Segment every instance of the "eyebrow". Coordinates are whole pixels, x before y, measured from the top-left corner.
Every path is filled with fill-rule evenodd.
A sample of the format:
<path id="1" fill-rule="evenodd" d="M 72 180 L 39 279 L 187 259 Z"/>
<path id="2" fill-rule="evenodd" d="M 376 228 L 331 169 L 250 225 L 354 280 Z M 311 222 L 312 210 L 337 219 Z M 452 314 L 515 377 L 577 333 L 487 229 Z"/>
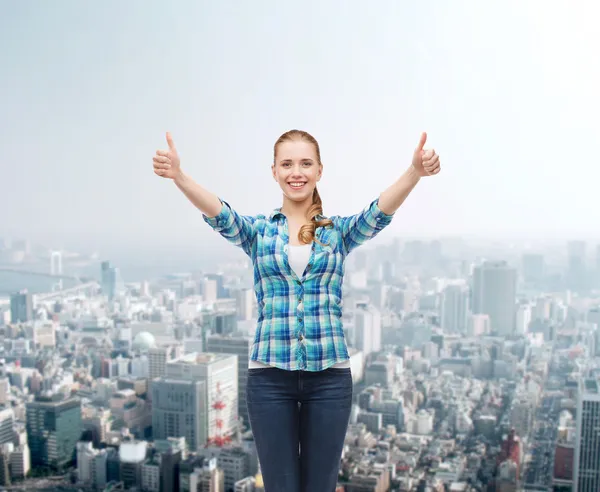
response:
<path id="1" fill-rule="evenodd" d="M 303 158 L 299 160 L 302 162 L 313 162 L 313 160 L 309 158 Z M 292 162 L 292 159 L 284 159 L 279 162 L 281 163 L 285 163 Z"/>

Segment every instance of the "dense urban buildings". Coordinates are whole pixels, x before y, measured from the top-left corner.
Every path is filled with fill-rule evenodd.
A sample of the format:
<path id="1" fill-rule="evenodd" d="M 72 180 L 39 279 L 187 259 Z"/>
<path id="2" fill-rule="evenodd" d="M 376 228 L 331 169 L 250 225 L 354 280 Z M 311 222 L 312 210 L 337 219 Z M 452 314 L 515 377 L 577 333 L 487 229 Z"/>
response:
<path id="1" fill-rule="evenodd" d="M 455 240 L 393 241 L 363 248 L 349 257 L 344 292 L 344 331 L 350 350 L 355 399 L 339 469 L 338 492 L 547 490 L 583 492 L 600 488 L 600 445 L 597 429 L 600 424 L 600 249 L 578 241 L 564 243 L 561 256 L 540 251 L 488 248 Z M 21 258 L 9 268 L 30 272 L 12 283 L 0 301 L 0 484 L 102 490 L 251 492 L 264 491 L 246 408 L 248 358 L 255 334 L 256 308 L 249 263 L 241 256 L 217 263 L 209 270 L 128 279 L 126 266 L 93 259 L 72 264 L 59 250 L 37 252 L 31 244 L 19 254 L 8 253 L 26 243 L 5 241 L 3 258 Z"/>

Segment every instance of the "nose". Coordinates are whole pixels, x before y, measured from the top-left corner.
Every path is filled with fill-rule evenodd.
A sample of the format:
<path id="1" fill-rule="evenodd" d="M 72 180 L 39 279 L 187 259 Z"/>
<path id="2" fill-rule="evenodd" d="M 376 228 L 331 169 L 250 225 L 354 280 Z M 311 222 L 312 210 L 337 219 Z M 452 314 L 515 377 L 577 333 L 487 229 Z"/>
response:
<path id="1" fill-rule="evenodd" d="M 291 173 L 292 177 L 303 177 L 302 169 L 301 168 L 299 165 L 297 165 L 293 167 Z"/>

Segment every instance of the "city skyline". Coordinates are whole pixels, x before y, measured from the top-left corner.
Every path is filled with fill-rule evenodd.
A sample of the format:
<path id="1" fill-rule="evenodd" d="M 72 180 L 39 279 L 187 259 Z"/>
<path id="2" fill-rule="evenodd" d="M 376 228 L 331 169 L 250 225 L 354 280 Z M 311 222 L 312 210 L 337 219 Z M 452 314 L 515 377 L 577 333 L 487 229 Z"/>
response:
<path id="1" fill-rule="evenodd" d="M 0 64 L 2 179 L 0 198 L 0 488 L 28 490 L 106 490 L 261 492 L 275 488 L 274 476 L 304 470 L 298 489 L 327 489 L 337 492 L 561 492 L 599 489 L 600 365 L 600 237 L 594 143 L 600 140 L 600 66 L 597 62 L 599 3 L 592 0 L 406 2 L 342 0 L 296 2 L 183 0 L 169 4 L 155 0 L 87 4 L 7 0 L 0 5 Z M 358 214 L 406 171 L 422 131 L 441 160 L 442 174 L 423 178 L 383 232 L 368 240 L 389 222 L 373 207 L 357 221 L 336 221 L 325 246 L 314 245 L 302 259 L 290 245 L 293 216 L 272 233 L 257 220 L 251 230 L 228 220 L 205 220 L 174 184 L 153 174 L 152 157 L 171 131 L 186 173 L 244 215 L 268 214 L 282 204 L 281 190 L 271 174 L 273 145 L 278 136 L 295 127 L 317 137 L 324 166 L 319 188 L 325 216 Z M 324 432 L 347 417 L 332 414 L 352 391 L 341 456 L 320 455 L 338 439 Z M 282 397 L 271 397 L 277 384 L 266 382 L 273 367 L 300 371 Z M 307 456 L 331 472 L 329 487 L 316 485 Z M 342 367 L 349 372 L 339 401 L 331 371 Z M 287 465 L 273 460 L 289 451 L 297 454 Z M 266 429 L 275 433 L 264 454 Z"/>

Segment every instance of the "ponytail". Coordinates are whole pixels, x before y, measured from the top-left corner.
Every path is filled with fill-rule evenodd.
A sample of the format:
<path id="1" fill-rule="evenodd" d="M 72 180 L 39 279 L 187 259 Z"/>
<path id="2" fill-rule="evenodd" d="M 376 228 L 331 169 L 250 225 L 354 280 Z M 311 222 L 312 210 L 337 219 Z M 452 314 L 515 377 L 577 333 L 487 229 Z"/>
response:
<path id="1" fill-rule="evenodd" d="M 326 227 L 333 224 L 329 218 L 324 218 L 318 221 L 316 217 L 323 214 L 321 198 L 316 187 L 315 188 L 313 194 L 313 202 L 307 213 L 307 217 L 310 222 L 302 226 L 298 234 L 299 241 L 303 244 L 309 244 L 314 241 L 321 243 L 315 238 L 315 234 L 317 227 Z"/>

